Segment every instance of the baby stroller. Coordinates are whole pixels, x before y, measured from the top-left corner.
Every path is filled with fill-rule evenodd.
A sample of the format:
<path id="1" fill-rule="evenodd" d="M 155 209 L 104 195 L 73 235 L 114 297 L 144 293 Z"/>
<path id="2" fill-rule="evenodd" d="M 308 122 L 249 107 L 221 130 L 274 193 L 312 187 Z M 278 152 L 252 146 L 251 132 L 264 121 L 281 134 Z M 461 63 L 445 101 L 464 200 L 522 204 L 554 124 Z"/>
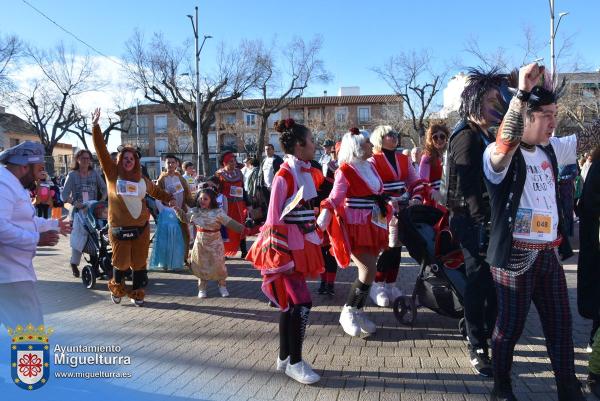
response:
<path id="1" fill-rule="evenodd" d="M 406 247 L 411 257 L 419 263 L 420 269 L 412 295 L 403 296 L 396 299 L 393 305 L 393 310 L 396 317 L 402 324 L 411 326 L 415 323 L 417 314 L 417 305 L 426 307 L 441 315 L 453 318 L 460 319 L 459 326 L 460 333 L 465 333 L 463 305 L 463 300 L 466 278 L 464 259 L 460 246 L 454 239 L 448 227 L 448 210 L 430 199 L 427 186 L 424 204 L 411 206 L 401 211 L 398 217 L 403 228 L 400 232 L 402 242 Z"/>
<path id="2" fill-rule="evenodd" d="M 112 275 L 112 253 L 109 242 L 108 235 L 107 211 L 108 206 L 107 202 L 99 202 L 93 201 L 88 203 L 86 208 L 75 214 L 74 218 L 82 219 L 83 224 L 88 236 L 83 252 L 86 256 L 84 257 L 87 263 L 82 270 L 81 276 L 84 286 L 89 289 L 94 289 L 97 278 L 109 279 Z"/>

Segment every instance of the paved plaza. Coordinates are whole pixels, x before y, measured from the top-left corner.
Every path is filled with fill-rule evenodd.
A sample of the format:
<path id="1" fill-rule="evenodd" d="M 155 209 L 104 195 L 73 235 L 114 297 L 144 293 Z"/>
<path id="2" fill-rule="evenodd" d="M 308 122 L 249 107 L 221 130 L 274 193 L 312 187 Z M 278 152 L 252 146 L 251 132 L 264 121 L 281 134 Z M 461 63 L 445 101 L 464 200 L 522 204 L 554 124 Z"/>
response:
<path id="1" fill-rule="evenodd" d="M 316 295 L 317 282 L 310 282 L 310 288 L 315 294 L 304 349 L 304 356 L 322 376 L 322 381 L 312 386 L 301 385 L 274 370 L 278 347 L 278 311 L 268 306 L 261 290 L 259 273 L 246 262 L 235 259 L 228 261 L 230 298 L 219 298 L 216 283 L 209 285 L 209 299 L 197 299 L 196 279 L 188 273 L 151 272 L 146 306 L 138 309 L 125 300 L 120 306 L 111 304 L 105 281 L 100 281 L 95 290 L 88 290 L 70 274 L 68 240 L 63 240 L 55 249 L 40 249 L 34 261 L 37 270 L 46 323 L 57 331 L 50 342 L 65 345 L 121 345 L 123 354 L 131 356 L 131 365 L 121 368 L 134 374 L 130 379 L 95 379 L 94 383 L 121 394 L 144 395 L 146 400 L 172 399 L 231 400 L 329 400 L 333 401 L 370 400 L 487 400 L 492 380 L 475 375 L 470 366 L 465 344 L 457 329 L 457 321 L 420 308 L 416 325 L 411 328 L 399 325 L 390 309 L 368 306 L 367 311 L 379 327 L 377 333 L 369 338 L 352 338 L 344 334 L 338 323 L 340 309 L 356 272 L 351 268 L 339 272 L 335 298 Z M 516 351 L 514 370 L 514 384 L 519 400 L 554 400 L 556 391 L 537 313 L 532 306 L 525 331 Z M 591 323 L 580 318 L 576 312 L 576 256 L 568 260 L 565 267 L 574 319 L 574 332 L 577 371 L 580 379 L 585 378 L 588 355 L 584 351 Z M 411 290 L 417 270 L 413 260 L 405 253 L 400 274 L 403 290 Z M 68 379 L 53 378 L 45 387 L 69 389 Z M 0 386 L 20 395 L 23 391 L 0 379 Z"/>

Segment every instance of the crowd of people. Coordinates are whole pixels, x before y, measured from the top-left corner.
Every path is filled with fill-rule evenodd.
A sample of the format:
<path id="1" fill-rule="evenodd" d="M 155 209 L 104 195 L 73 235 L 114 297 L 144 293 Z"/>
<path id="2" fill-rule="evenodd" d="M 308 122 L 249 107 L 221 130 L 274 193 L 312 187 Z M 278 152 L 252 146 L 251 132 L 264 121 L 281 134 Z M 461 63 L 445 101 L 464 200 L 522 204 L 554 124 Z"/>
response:
<path id="1" fill-rule="evenodd" d="M 43 172 L 43 148 L 30 141 L 0 153 L 0 242 L 0 323 L 14 324 L 16 309 L 35 324 L 43 321 L 34 289 L 35 275 L 31 261 L 37 245 L 55 245 L 59 234 L 71 234 L 71 270 L 75 277 L 86 244 L 80 214 L 91 200 L 106 200 L 113 267 L 108 284 L 114 304 L 127 295 L 135 306 L 144 306 L 149 269 L 177 270 L 187 266 L 198 279 L 198 298 L 207 298 L 207 285 L 214 280 L 221 296 L 228 297 L 226 258 L 237 257 L 250 261 L 263 277 L 262 290 L 272 305 L 279 308 L 279 353 L 274 367 L 301 383 L 312 384 L 321 378 L 302 357 L 302 348 L 313 300 L 306 280 L 320 278 L 317 294 L 334 295 L 337 269 L 355 267 L 356 275 L 340 311 L 339 324 L 348 336 L 372 335 L 378 328 L 363 310 L 368 301 L 385 308 L 404 295 L 398 286 L 404 231 L 399 214 L 414 205 L 443 205 L 448 209 L 450 229 L 464 255 L 465 288 L 463 300 L 466 340 L 472 366 L 482 376 L 493 377 L 491 400 L 516 400 L 511 383 L 511 369 L 515 345 L 522 333 L 532 301 L 540 315 L 560 400 L 585 400 L 575 373 L 572 326 L 565 275 L 560 261 L 574 254 L 568 240 L 574 235 L 575 215 L 580 219 L 580 247 L 578 277 L 578 304 L 580 315 L 593 321 L 589 347 L 591 354 L 589 381 L 593 392 L 600 397 L 600 298 L 597 290 L 599 281 L 600 149 L 597 145 L 600 121 L 582 135 L 553 136 L 560 92 L 542 66 L 534 63 L 523 67 L 515 74 L 470 69 L 461 97 L 460 122 L 451 130 L 442 123 L 431 123 L 424 137 L 424 148 L 399 149 L 401 134 L 388 125 L 378 126 L 370 133 L 352 127 L 338 142 L 326 139 L 319 162 L 314 160 L 318 146 L 309 128 L 289 118 L 275 123 L 284 157 L 276 156 L 273 144 L 265 145 L 263 161 L 250 156 L 240 165 L 233 152 L 224 152 L 219 159 L 220 167 L 212 177 L 198 177 L 194 164 L 166 154 L 164 170 L 156 183 L 143 174 L 139 151 L 125 146 L 113 155 L 108 152 L 99 127 L 100 109 L 93 113 L 93 140 L 103 174 L 93 169 L 91 152 L 79 150 L 62 189 Z M 148 195 L 155 200 L 158 214 L 152 254 L 148 265 L 150 236 Z M 66 220 L 52 211 L 72 204 L 71 218 Z M 124 278 L 131 269 L 133 283 L 129 289 Z M 248 250 L 246 237 L 257 234 L 256 240 Z M 28 293 L 28 297 L 7 298 L 7 294 Z"/>

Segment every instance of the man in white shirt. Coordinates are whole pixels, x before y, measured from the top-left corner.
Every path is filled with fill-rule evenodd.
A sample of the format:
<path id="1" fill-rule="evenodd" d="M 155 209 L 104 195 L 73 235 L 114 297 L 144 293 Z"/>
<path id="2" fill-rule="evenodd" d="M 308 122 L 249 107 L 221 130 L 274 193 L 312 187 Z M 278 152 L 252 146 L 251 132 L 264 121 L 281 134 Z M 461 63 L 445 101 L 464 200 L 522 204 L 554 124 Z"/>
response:
<path id="1" fill-rule="evenodd" d="M 274 146 L 271 144 L 267 144 L 264 149 L 266 157 L 262 160 L 261 167 L 262 172 L 263 176 L 263 181 L 266 188 L 270 191 L 270 190 L 274 176 L 283 162 L 283 159 L 279 156 L 275 154 Z"/>
<path id="2" fill-rule="evenodd" d="M 59 232 L 64 235 L 70 233 L 71 227 L 69 222 L 39 218 L 35 214 L 27 188 L 31 186 L 44 170 L 44 149 L 42 144 L 26 141 L 0 153 L 0 186 L 0 322 L 7 327 L 25 326 L 30 323 L 36 326 L 43 324 L 42 310 L 35 286 L 36 278 L 32 262 L 37 246 L 55 246 L 59 239 Z"/>
<path id="3" fill-rule="evenodd" d="M 492 365 L 494 384 L 490 400 L 515 400 L 510 379 L 514 348 L 523 330 L 532 300 L 539 313 L 557 385 L 559 401 L 585 401 L 579 382 L 575 377 L 571 314 L 564 271 L 557 257 L 557 247 L 564 245 L 572 255 L 565 232 L 559 192 L 557 187 L 558 165 L 576 163 L 577 146 L 584 146 L 585 138 L 572 136 L 557 138 L 551 136 L 556 126 L 557 91 L 549 85 L 553 80 L 545 76 L 544 68 L 534 63 L 523 67 L 519 72 L 519 86 L 499 129 L 495 143 L 491 143 L 484 152 L 483 165 L 492 210 L 490 239 L 487 257 L 496 287 L 498 304 L 498 316 L 492 338 Z"/>

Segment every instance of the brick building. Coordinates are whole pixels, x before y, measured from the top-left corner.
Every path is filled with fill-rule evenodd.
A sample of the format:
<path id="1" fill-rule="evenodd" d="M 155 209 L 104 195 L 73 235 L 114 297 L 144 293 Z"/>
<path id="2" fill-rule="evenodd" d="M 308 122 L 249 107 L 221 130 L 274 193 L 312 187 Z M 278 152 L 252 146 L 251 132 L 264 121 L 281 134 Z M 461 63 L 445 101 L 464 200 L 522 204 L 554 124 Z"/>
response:
<path id="1" fill-rule="evenodd" d="M 402 103 L 396 95 L 357 95 L 358 88 L 346 88 L 337 96 L 302 97 L 294 100 L 289 106 L 269 118 L 267 142 L 272 143 L 279 152 L 278 134 L 271 128 L 275 120 L 290 117 L 310 127 L 319 142 L 327 138 L 337 138 L 351 127 L 355 126 L 370 131 L 377 125 L 383 123 L 390 114 L 402 114 Z M 125 120 L 124 126 L 127 130 L 121 133 L 121 143 L 140 146 L 144 156 L 157 156 L 169 152 L 184 154 L 194 154 L 194 148 L 190 129 L 163 105 L 157 104 L 146 104 L 138 106 L 137 113 L 135 107 L 116 112 Z M 243 111 L 258 108 L 262 101 L 254 99 L 233 101 L 225 104 L 216 112 L 216 119 L 208 134 L 209 151 L 212 158 L 221 151 L 230 150 L 239 153 L 256 153 L 256 142 L 259 130 L 259 116 Z"/>

